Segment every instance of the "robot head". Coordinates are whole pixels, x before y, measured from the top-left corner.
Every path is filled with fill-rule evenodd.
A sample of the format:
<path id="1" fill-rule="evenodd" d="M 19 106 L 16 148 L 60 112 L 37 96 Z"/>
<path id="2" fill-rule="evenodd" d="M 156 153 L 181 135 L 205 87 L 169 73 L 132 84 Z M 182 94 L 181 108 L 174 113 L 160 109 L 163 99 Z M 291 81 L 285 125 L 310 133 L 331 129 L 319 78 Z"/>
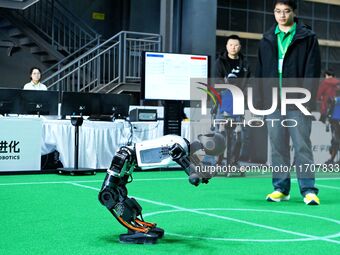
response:
<path id="1" fill-rule="evenodd" d="M 198 139 L 202 145 L 204 150 L 207 155 L 212 155 L 216 156 L 221 155 L 224 151 L 226 147 L 226 143 L 225 138 L 221 133 L 216 132 L 211 134 L 200 135 L 199 134 Z"/>

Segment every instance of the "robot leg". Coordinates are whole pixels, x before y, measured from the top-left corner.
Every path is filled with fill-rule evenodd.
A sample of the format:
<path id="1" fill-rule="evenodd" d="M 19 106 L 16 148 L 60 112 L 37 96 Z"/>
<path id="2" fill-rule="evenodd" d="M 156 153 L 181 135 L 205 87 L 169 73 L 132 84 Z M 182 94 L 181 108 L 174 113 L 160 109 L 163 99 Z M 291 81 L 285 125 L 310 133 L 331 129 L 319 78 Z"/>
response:
<path id="1" fill-rule="evenodd" d="M 164 235 L 164 230 L 156 227 L 156 224 L 147 222 L 144 221 L 142 215 L 142 208 L 134 198 L 129 198 L 126 186 L 131 173 L 130 168 L 134 166 L 134 155 L 132 150 L 126 147 L 122 147 L 113 158 L 111 166 L 108 170 L 101 189 L 99 193 L 99 201 L 105 206 L 121 225 L 128 229 L 128 233 L 120 235 L 119 242 L 128 243 L 137 243 L 141 244 L 146 243 L 154 243 Z"/>

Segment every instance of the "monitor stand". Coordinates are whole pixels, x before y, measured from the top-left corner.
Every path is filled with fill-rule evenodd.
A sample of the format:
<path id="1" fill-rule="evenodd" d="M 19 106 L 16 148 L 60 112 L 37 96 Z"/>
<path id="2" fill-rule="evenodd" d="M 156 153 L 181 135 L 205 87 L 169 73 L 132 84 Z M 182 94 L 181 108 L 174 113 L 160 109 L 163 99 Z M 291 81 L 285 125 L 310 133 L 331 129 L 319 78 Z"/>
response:
<path id="1" fill-rule="evenodd" d="M 164 128 L 163 126 L 164 135 L 171 134 L 173 134 L 181 136 L 181 124 L 183 117 L 183 111 L 184 107 L 182 102 L 180 101 L 174 101 L 166 100 L 164 103 Z"/>
<path id="2" fill-rule="evenodd" d="M 75 128 L 75 137 L 74 164 L 74 168 L 59 168 L 57 169 L 60 175 L 61 174 L 68 174 L 72 175 L 89 174 L 95 175 L 96 173 L 95 169 L 89 168 L 79 168 L 78 166 L 79 146 L 79 128 L 83 123 L 83 118 L 82 116 L 78 117 L 72 116 L 71 119 L 71 123 Z"/>

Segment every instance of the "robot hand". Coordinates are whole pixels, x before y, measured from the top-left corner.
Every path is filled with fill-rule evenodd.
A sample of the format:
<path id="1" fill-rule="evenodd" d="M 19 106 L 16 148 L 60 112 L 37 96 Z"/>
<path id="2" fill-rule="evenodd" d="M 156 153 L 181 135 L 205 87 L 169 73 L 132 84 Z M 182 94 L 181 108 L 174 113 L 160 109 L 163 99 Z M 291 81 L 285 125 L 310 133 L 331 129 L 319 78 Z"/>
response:
<path id="1" fill-rule="evenodd" d="M 197 171 L 196 167 L 201 165 L 198 159 L 198 158 L 189 155 L 187 151 L 186 151 L 180 144 L 176 143 L 170 148 L 169 153 L 173 161 L 174 161 L 182 167 L 185 171 L 189 177 L 189 181 L 192 185 L 197 186 L 201 183 L 203 183 L 207 184 L 210 178 L 205 177 L 199 174 L 199 171 Z"/>

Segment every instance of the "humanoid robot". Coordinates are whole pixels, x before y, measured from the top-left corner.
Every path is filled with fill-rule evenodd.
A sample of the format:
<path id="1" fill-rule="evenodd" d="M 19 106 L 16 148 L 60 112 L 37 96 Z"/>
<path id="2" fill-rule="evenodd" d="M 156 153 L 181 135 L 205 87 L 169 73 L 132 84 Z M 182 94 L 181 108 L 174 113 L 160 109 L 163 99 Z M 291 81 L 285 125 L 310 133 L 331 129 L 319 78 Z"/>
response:
<path id="1" fill-rule="evenodd" d="M 211 134 L 198 136 L 198 140 L 191 144 L 184 138 L 174 135 L 167 135 L 160 138 L 143 142 L 137 143 L 133 146 L 122 146 L 113 158 L 110 168 L 108 170 L 101 189 L 99 193 L 99 200 L 110 212 L 116 219 L 121 224 L 128 229 L 128 234 L 120 234 L 119 241 L 125 243 L 137 243 L 141 244 L 150 243 L 154 243 L 164 235 L 164 230 L 156 226 L 156 224 L 144 221 L 142 214 L 142 208 L 134 198 L 128 197 L 128 192 L 126 186 L 127 183 L 131 182 L 130 179 L 135 168 L 138 167 L 144 170 L 146 169 L 168 167 L 177 163 L 186 173 L 189 177 L 189 182 L 193 185 L 197 186 L 201 183 L 207 183 L 214 174 L 207 172 L 201 172 L 196 169 L 203 166 L 199 158 L 195 153 L 202 150 L 207 155 L 212 155 L 217 156 L 223 153 L 225 148 L 225 137 L 219 133 L 213 133 Z"/>

